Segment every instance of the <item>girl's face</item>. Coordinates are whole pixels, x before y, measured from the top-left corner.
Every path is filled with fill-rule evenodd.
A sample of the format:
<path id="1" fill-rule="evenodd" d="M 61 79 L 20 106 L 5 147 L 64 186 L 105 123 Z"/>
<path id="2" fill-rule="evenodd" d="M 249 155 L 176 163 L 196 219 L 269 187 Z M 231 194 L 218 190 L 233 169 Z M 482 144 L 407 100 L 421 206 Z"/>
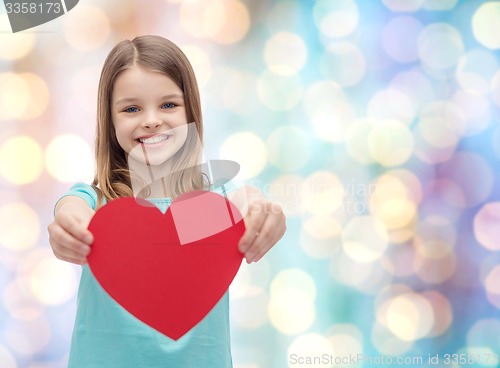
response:
<path id="1" fill-rule="evenodd" d="M 118 142 L 124 151 L 138 161 L 150 165 L 160 165 L 168 161 L 182 146 L 186 140 L 187 134 L 187 121 L 183 93 L 173 80 L 161 73 L 136 65 L 121 72 L 115 80 L 111 101 L 111 109 L 112 119 Z"/>

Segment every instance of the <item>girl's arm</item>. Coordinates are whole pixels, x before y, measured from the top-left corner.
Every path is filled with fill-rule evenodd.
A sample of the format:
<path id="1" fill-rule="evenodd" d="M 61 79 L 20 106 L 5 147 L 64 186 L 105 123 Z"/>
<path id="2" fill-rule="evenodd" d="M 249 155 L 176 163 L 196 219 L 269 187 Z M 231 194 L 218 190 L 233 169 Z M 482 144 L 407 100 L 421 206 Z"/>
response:
<path id="1" fill-rule="evenodd" d="M 90 245 L 93 241 L 93 235 L 87 228 L 95 212 L 82 198 L 70 195 L 62 198 L 56 205 L 54 222 L 48 226 L 49 238 L 49 242 L 56 257 L 62 260 L 81 265 L 87 264 L 86 256 L 90 253 Z"/>

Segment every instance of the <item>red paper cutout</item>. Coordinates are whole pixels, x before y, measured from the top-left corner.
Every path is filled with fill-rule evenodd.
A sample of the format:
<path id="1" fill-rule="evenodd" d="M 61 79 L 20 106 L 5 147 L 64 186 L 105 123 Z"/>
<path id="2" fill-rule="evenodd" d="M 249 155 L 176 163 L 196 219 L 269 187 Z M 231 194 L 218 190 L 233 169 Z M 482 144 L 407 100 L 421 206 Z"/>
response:
<path id="1" fill-rule="evenodd" d="M 148 201 L 131 197 L 115 199 L 99 209 L 93 217 L 89 227 L 95 238 L 88 259 L 88 263 L 96 279 L 107 293 L 128 311 L 140 320 L 176 341 L 203 319 L 222 297 L 229 287 L 241 264 L 244 255 L 238 250 L 238 243 L 245 230 L 245 225 L 237 208 L 227 199 L 213 192 L 195 191 L 179 197 L 174 200 L 164 215 Z M 195 240 L 187 244 L 179 242 L 178 229 L 185 239 Z M 189 229 L 200 238 L 194 239 L 189 234 Z M 193 222 L 193 218 L 203 223 Z"/>

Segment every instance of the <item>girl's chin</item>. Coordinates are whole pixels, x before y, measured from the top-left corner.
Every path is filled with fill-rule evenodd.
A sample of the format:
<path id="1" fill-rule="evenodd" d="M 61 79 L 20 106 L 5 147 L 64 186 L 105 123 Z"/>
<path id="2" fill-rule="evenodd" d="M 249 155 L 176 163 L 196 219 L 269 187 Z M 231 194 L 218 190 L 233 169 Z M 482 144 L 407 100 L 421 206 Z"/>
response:
<path id="1" fill-rule="evenodd" d="M 129 156 L 129 165 L 137 165 L 160 166 L 168 162 L 171 157 L 171 155 L 164 155 L 166 154 L 161 155 L 147 154 L 147 160 L 143 153 L 141 152 L 142 153 L 132 154 Z M 132 158 L 133 162 L 133 163 L 130 162 L 131 160 Z"/>
<path id="2" fill-rule="evenodd" d="M 167 163 L 168 159 L 160 159 L 156 160 L 152 159 L 149 163 L 147 163 L 148 166 L 157 167 L 159 167 Z"/>

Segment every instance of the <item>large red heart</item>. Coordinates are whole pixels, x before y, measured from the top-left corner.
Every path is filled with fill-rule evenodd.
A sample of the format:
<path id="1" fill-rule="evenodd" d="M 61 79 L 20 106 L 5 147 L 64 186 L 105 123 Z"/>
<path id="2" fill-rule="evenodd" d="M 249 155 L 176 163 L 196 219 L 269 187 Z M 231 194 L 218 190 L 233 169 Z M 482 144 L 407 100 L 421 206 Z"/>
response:
<path id="1" fill-rule="evenodd" d="M 88 226 L 95 238 L 88 259 L 88 263 L 96 279 L 107 293 L 130 313 L 145 323 L 176 341 L 203 319 L 227 291 L 241 264 L 243 255 L 238 249 L 237 245 L 245 230 L 245 225 L 237 208 L 227 199 L 213 192 L 195 191 L 183 195 L 175 199 L 164 215 L 148 201 L 130 197 L 115 199 L 99 209 Z"/>

